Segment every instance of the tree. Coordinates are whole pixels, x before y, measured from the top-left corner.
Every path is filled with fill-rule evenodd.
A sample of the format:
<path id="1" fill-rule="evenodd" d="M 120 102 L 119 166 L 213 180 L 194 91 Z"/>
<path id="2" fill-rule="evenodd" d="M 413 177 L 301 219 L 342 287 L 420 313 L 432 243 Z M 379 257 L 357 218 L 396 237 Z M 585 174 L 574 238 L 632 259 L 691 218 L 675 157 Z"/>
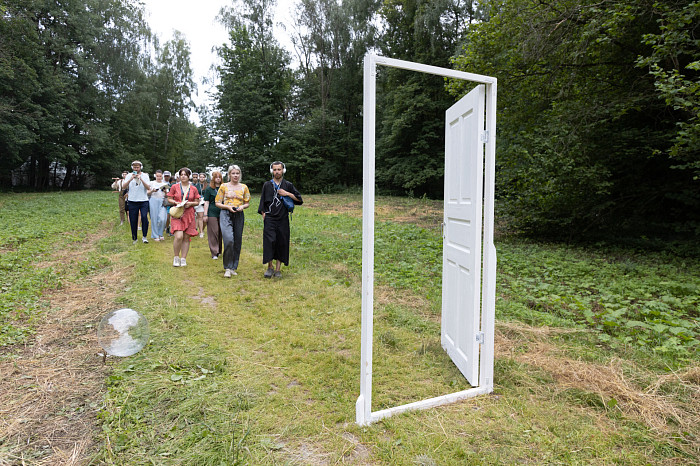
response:
<path id="1" fill-rule="evenodd" d="M 134 76 L 135 50 L 133 46 L 144 31 L 141 10 L 122 0 L 76 0 L 61 2 L 47 0 L 7 1 L 2 5 L 3 19 L 0 23 L 0 70 L 3 93 L 0 99 L 0 147 L 4 155 L 0 165 L 4 170 L 26 166 L 29 177 L 29 184 L 39 190 L 60 184 L 62 188 L 81 187 L 89 174 L 99 173 L 102 168 L 109 166 L 112 157 L 109 128 L 109 121 L 116 98 L 128 89 L 128 80 Z M 121 80 L 111 79 L 114 69 L 122 72 Z M 62 181 L 57 179 L 58 166 L 63 170 Z M 2 185 L 9 186 L 9 180 L 5 178 Z"/>
<path id="2" fill-rule="evenodd" d="M 676 120 L 676 130 L 669 153 L 679 163 L 674 167 L 683 170 L 693 170 L 697 182 L 700 177 L 700 40 L 697 29 L 700 22 L 700 1 L 693 2 L 660 2 L 655 6 L 660 12 L 657 22 L 659 26 L 658 32 L 645 34 L 642 39 L 646 45 L 650 45 L 652 49 L 650 55 L 638 57 L 637 65 L 648 69 L 654 80 L 654 86 L 659 96 L 669 108 L 673 108 L 673 116 Z M 696 182 L 695 189 L 699 189 Z"/>
<path id="3" fill-rule="evenodd" d="M 307 191 L 320 190 L 332 190 L 338 187 L 360 184 L 362 179 L 362 120 L 361 116 L 362 94 L 362 66 L 364 54 L 375 44 L 377 31 L 375 18 L 379 2 L 374 0 L 348 0 L 340 2 L 334 0 L 303 1 L 299 4 L 296 14 L 295 34 L 293 41 L 300 63 L 294 94 L 294 105 L 280 142 L 280 154 L 295 165 L 295 172 L 304 178 L 314 178 L 314 186 L 306 187 Z"/>
<path id="4" fill-rule="evenodd" d="M 120 162 L 122 166 L 137 158 L 147 164 L 143 167 L 148 170 L 167 167 L 172 170 L 188 164 L 189 159 L 183 154 L 192 147 L 196 130 L 188 120 L 189 112 L 192 106 L 191 95 L 195 87 L 192 76 L 189 46 L 182 35 L 176 31 L 173 39 L 165 43 L 162 47 L 156 42 L 154 47 L 155 59 L 143 60 L 142 73 L 134 84 L 132 91 L 126 94 L 112 119 L 112 127 L 119 145 Z"/>
<path id="5" fill-rule="evenodd" d="M 454 103 L 454 98 L 446 92 L 443 79 L 435 76 L 389 68 L 378 76 L 378 120 L 380 124 L 377 143 L 377 183 L 383 191 L 441 197 L 443 193 L 444 167 L 444 111 Z M 389 0 L 384 2 L 381 12 L 387 26 L 382 37 L 382 51 L 386 56 L 443 67 L 450 67 L 450 58 L 462 41 L 467 22 L 475 19 L 477 13 L 474 3 L 457 0 L 428 1 L 424 0 Z"/>
<path id="6" fill-rule="evenodd" d="M 275 146 L 279 142 L 281 126 L 287 115 L 292 75 L 288 67 L 290 59 L 288 54 L 272 36 L 272 18 L 274 1 L 264 0 L 246 0 L 240 5 L 241 13 L 228 9 L 222 10 L 221 20 L 229 29 L 230 44 L 224 44 L 218 50 L 223 64 L 217 69 L 221 79 L 215 94 L 216 102 L 214 121 L 214 131 L 224 147 L 231 161 L 241 166 L 246 174 L 246 179 L 253 183 L 260 183 L 268 177 L 268 164 L 275 159 Z"/>
<path id="7" fill-rule="evenodd" d="M 688 170 L 674 170 L 670 155 L 685 109 L 675 108 L 658 98 L 653 75 L 637 65 L 661 60 L 664 54 L 652 47 L 662 31 L 663 9 L 645 0 L 625 1 L 589 1 L 557 0 L 549 2 L 526 0 L 503 0 L 489 3 L 488 21 L 471 25 L 463 51 L 454 61 L 459 69 L 495 76 L 499 79 L 499 109 L 497 193 L 513 227 L 535 234 L 562 237 L 649 232 L 668 233 L 670 223 L 684 229 L 697 220 L 698 193 Z M 454 83 L 452 88 L 457 96 L 466 92 L 463 83 Z M 663 2 L 672 10 L 682 9 L 683 2 Z"/>

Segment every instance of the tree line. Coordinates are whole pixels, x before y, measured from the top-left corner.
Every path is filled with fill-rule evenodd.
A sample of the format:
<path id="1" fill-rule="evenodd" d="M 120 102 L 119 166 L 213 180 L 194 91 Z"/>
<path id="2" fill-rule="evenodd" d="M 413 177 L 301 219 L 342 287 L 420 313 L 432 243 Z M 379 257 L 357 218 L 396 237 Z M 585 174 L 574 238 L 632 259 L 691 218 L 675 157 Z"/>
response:
<path id="1" fill-rule="evenodd" d="M 150 31 L 144 19 L 143 5 L 126 0 L 0 0 L 0 185 L 5 188 L 22 184 L 32 189 L 80 189 L 90 181 L 103 184 L 135 159 L 142 159 L 147 168 L 179 165 L 188 159 L 188 154 L 198 146 L 199 129 L 188 120 L 192 93 L 195 88 L 189 63 L 189 46 L 181 35 L 162 45 Z"/>
<path id="2" fill-rule="evenodd" d="M 499 79 L 497 162 L 498 213 L 514 231 L 562 238 L 651 234 L 669 237 L 700 234 L 700 5 L 699 1 L 651 0 L 300 0 L 292 32 L 295 56 L 290 56 L 272 36 L 272 5 L 270 0 L 241 0 L 222 14 L 233 40 L 221 49 L 220 82 L 207 128 L 227 154 L 249 166 L 248 179 L 264 180 L 267 160 L 283 159 L 295 168 L 289 174 L 308 192 L 330 192 L 362 184 L 362 58 L 368 50 L 396 58 L 494 76 Z M 444 111 L 474 85 L 381 66 L 378 75 L 376 180 L 378 192 L 441 198 L 444 170 Z"/>
<path id="3" fill-rule="evenodd" d="M 290 168 L 288 176 L 306 192 L 333 192 L 362 185 L 362 59 L 368 51 L 395 58 L 494 76 L 499 80 L 497 152 L 497 190 L 499 213 L 515 230 L 561 237 L 627 233 L 696 234 L 700 231 L 700 53 L 698 0 L 299 0 L 288 31 L 294 49 L 285 51 L 273 34 L 274 0 L 234 0 L 217 18 L 229 29 L 229 40 L 219 47 L 218 84 L 211 96 L 212 106 L 199 110 L 202 123 L 198 128 L 187 120 L 192 84 L 188 45 L 181 37 L 162 46 L 152 39 L 140 7 L 124 0 L 72 0 L 68 2 L 1 0 L 3 20 L 0 26 L 0 149 L 3 153 L 0 180 L 5 185 L 7 168 L 32 167 L 32 187 L 44 188 L 54 166 L 64 167 L 72 175 L 64 188 L 80 184 L 81 177 L 114 169 L 139 156 L 147 167 L 188 165 L 198 170 L 238 163 L 253 188 L 269 176 L 267 168 L 271 160 L 284 160 Z M 471 88 L 469 84 L 401 70 L 380 68 L 377 78 L 377 192 L 441 198 L 444 172 L 444 111 Z"/>

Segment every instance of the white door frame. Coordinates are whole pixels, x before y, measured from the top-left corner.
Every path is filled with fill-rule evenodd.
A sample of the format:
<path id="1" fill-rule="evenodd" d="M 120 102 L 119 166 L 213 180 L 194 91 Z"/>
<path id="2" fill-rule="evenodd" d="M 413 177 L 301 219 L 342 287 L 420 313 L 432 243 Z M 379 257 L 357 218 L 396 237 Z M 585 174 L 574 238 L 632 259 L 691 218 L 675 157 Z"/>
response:
<path id="1" fill-rule="evenodd" d="M 362 254 L 362 302 L 360 394 L 356 403 L 356 424 L 365 425 L 408 410 L 424 409 L 447 404 L 493 391 L 495 303 L 496 253 L 493 243 L 494 216 L 496 108 L 497 86 L 496 78 L 373 55 L 369 52 L 364 58 L 363 113 L 363 231 Z M 386 66 L 447 77 L 466 80 L 486 85 L 486 110 L 483 217 L 483 243 L 481 297 L 481 349 L 479 357 L 479 386 L 470 389 L 373 412 L 371 411 L 374 283 L 374 231 L 375 209 L 375 175 L 376 65 Z"/>

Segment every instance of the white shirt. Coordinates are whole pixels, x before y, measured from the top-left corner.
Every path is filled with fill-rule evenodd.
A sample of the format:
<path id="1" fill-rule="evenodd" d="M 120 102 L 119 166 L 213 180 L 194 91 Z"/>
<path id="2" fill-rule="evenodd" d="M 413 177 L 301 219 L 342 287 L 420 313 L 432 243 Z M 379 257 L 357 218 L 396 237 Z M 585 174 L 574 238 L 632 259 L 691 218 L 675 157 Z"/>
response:
<path id="1" fill-rule="evenodd" d="M 151 195 L 152 198 L 162 199 L 164 198 L 166 193 L 158 189 L 164 186 L 169 186 L 169 183 L 168 183 L 164 181 L 160 182 L 154 181 L 148 184 L 150 186 L 152 190 L 155 190 Z"/>
<path id="2" fill-rule="evenodd" d="M 131 202 L 137 202 L 148 201 L 148 194 L 143 182 L 144 181 L 150 185 L 150 179 L 147 173 L 142 172 L 140 179 L 132 173 L 126 176 L 125 182 L 132 179 L 128 186 L 128 200 Z"/>
<path id="3" fill-rule="evenodd" d="M 120 192 L 122 191 L 122 188 L 123 180 L 121 179 L 113 181 L 115 182 L 111 184 L 112 189 L 113 189 Z"/>

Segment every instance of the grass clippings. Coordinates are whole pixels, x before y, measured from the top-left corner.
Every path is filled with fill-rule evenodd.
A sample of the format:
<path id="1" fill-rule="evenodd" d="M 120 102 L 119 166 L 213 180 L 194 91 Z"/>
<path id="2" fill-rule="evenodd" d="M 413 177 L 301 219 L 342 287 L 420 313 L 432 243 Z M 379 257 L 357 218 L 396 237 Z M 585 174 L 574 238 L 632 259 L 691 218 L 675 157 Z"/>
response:
<path id="1" fill-rule="evenodd" d="M 96 434 L 99 430 L 98 413 L 102 405 L 104 381 L 110 370 L 109 366 L 103 364 L 96 333 L 97 324 L 104 313 L 112 309 L 121 285 L 128 275 L 129 268 L 120 268 L 84 278 L 76 282 L 69 282 L 59 289 L 48 292 L 44 298 L 50 302 L 50 310 L 38 320 L 34 339 L 25 345 L 6 348 L 0 354 L 0 464 L 68 465 L 85 464 L 95 446 Z M 64 274 L 69 272 L 71 260 L 79 263 L 106 233 L 100 231 L 81 244 L 80 250 L 54 252 L 55 260 L 61 262 Z"/>
<path id="2" fill-rule="evenodd" d="M 671 374 L 658 376 L 631 361 L 612 356 L 607 364 L 600 364 L 564 356 L 562 347 L 549 342 L 549 337 L 556 334 L 581 332 L 580 330 L 534 327 L 515 322 L 498 322 L 496 336 L 496 358 L 509 357 L 517 361 L 546 371 L 555 381 L 559 392 L 571 389 L 585 391 L 596 395 L 605 409 L 618 410 L 630 418 L 638 420 L 660 435 L 678 435 L 682 437 L 682 432 L 688 432 L 700 425 L 700 386 L 699 382 L 700 366 L 694 366 Z M 687 392 L 687 402 L 680 404 L 678 398 L 662 393 L 662 387 L 671 383 L 680 384 Z M 700 439 L 690 436 L 686 443 L 687 453 L 700 455 Z"/>

